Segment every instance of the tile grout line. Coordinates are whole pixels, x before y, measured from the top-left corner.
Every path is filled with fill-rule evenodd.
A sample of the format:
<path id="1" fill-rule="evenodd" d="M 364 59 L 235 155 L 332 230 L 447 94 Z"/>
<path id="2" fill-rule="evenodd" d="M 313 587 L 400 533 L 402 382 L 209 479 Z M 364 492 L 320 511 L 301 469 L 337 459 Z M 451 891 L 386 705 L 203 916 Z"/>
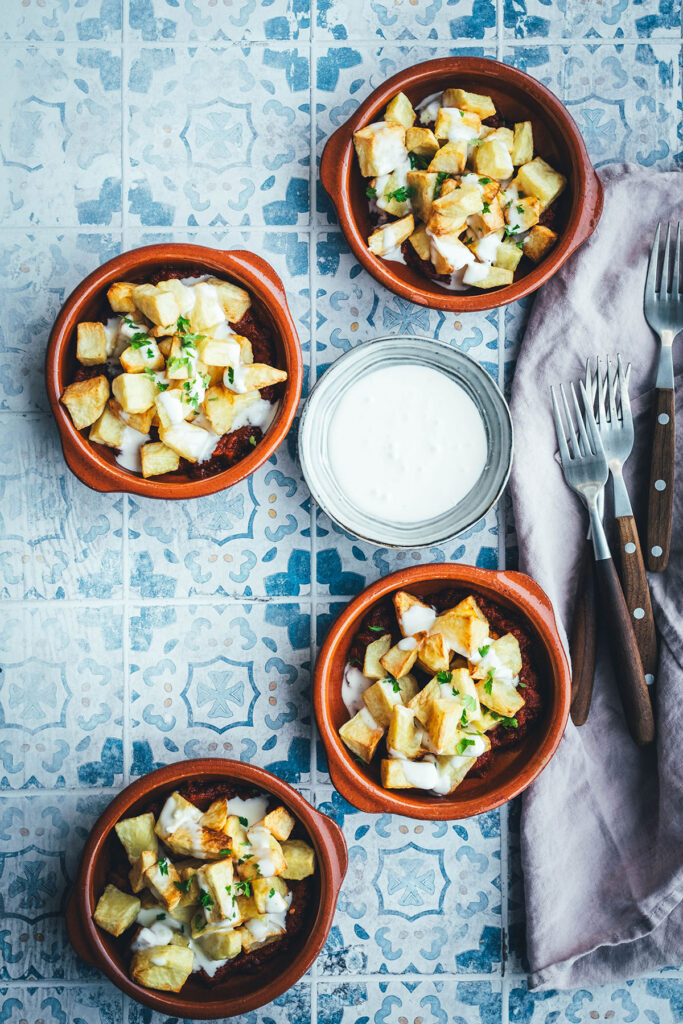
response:
<path id="1" fill-rule="evenodd" d="M 232 595 L 227 597 L 223 595 L 199 595 L 169 598 L 152 598 L 132 595 L 128 594 L 125 598 L 79 598 L 71 599 L 50 598 L 29 600 L 20 598 L 3 599 L 2 608 L 40 608 L 44 606 L 52 608 L 121 608 L 124 601 L 132 608 L 141 607 L 207 607 L 226 608 L 232 606 L 258 606 L 270 603 L 279 604 L 303 604 L 310 603 L 310 595 Z M 317 599 L 327 603 L 333 601 L 333 595 L 323 594 Z"/>
<path id="2" fill-rule="evenodd" d="M 653 43 L 680 45 L 682 36 L 654 33 L 648 36 L 594 37 L 572 35 L 565 37 L 530 36 L 516 37 L 513 30 L 503 31 L 500 39 L 504 45 L 517 47 L 577 45 L 596 46 L 647 45 Z M 254 47 L 275 49 L 296 46 L 304 47 L 300 40 L 284 39 L 215 40 L 207 39 L 196 40 L 176 38 L 172 40 L 129 40 L 129 45 L 138 50 L 151 50 L 176 48 L 224 50 L 249 48 Z M 496 41 L 496 35 L 479 40 L 471 37 L 461 40 L 437 40 L 428 37 L 405 39 L 386 39 L 367 37 L 350 37 L 340 40 L 333 38 L 318 40 L 331 47 L 372 46 L 378 49 L 416 47 L 437 49 L 440 42 L 459 49 L 474 48 L 480 49 Z M 25 49 L 62 50 L 68 49 L 97 50 L 116 49 L 122 44 L 112 40 L 52 40 L 0 39 L 0 49 L 21 48 Z"/>

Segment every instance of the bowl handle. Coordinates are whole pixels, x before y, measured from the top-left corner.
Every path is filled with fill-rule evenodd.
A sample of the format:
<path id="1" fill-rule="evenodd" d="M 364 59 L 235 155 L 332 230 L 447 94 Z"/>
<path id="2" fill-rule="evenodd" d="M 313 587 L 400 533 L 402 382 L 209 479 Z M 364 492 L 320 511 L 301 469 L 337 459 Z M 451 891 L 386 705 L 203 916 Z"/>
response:
<path id="1" fill-rule="evenodd" d="M 92 966 L 97 966 L 91 950 L 89 948 L 80 921 L 78 902 L 75 893 L 75 889 L 72 889 L 68 899 L 65 918 L 68 936 L 73 947 L 78 956 L 84 961 Z"/>
<path id="2" fill-rule="evenodd" d="M 347 151 L 348 122 L 339 128 L 329 137 L 322 154 L 320 166 L 320 179 L 335 209 L 339 213 L 338 201 L 343 170 L 344 157 Z"/>
<path id="3" fill-rule="evenodd" d="M 591 166 L 591 171 L 586 181 L 586 188 L 579 220 L 576 229 L 575 239 L 569 254 L 571 254 L 591 236 L 597 226 L 603 211 L 604 197 L 604 190 L 601 180 Z"/>
<path id="4" fill-rule="evenodd" d="M 340 828 L 332 819 L 318 811 L 314 811 L 318 819 L 318 825 L 328 840 L 331 848 L 332 876 L 330 880 L 336 898 L 345 877 L 348 866 L 348 851 L 346 841 Z"/>

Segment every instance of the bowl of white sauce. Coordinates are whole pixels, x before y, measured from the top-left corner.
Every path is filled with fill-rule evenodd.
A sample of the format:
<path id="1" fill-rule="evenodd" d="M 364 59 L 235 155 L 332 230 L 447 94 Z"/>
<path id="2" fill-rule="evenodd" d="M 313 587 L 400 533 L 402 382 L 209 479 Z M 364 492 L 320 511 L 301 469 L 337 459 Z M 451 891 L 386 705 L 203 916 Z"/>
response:
<path id="1" fill-rule="evenodd" d="M 341 356 L 321 377 L 305 404 L 299 434 L 299 455 L 304 477 L 316 502 L 337 525 L 360 538 L 382 546 L 416 548 L 441 543 L 465 531 L 481 519 L 499 499 L 509 477 L 513 451 L 513 431 L 509 408 L 498 386 L 478 364 L 454 347 L 422 337 L 401 335 L 382 338 L 362 344 Z"/>

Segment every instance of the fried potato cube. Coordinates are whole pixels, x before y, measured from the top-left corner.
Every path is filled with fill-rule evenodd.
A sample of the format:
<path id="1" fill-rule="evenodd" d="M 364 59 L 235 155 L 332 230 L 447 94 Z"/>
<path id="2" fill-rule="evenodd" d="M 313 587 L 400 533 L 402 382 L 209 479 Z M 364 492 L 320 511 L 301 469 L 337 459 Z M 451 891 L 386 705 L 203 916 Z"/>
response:
<path id="1" fill-rule="evenodd" d="M 128 313 L 132 314 L 137 312 L 137 307 L 133 299 L 133 293 L 137 285 L 127 282 L 116 282 L 109 287 L 107 294 L 107 299 L 112 310 L 116 313 Z"/>
<path id="2" fill-rule="evenodd" d="M 166 367 L 166 375 L 169 380 L 186 380 L 192 375 L 192 359 L 183 347 L 181 336 L 176 334 L 173 337 Z"/>
<path id="3" fill-rule="evenodd" d="M 392 172 L 404 161 L 406 153 L 405 144 L 406 127 L 396 122 L 380 122 L 367 126 L 354 133 L 353 139 L 361 173 L 365 177 L 374 177 Z"/>
<path id="4" fill-rule="evenodd" d="M 226 320 L 234 324 L 239 322 L 251 306 L 251 297 L 246 290 L 234 284 L 215 277 L 207 278 L 207 283 L 216 287 Z"/>
<path id="5" fill-rule="evenodd" d="M 157 343 L 160 352 L 161 352 L 165 359 L 169 359 L 173 341 L 173 336 L 167 336 L 165 337 L 159 336 Z"/>
<path id="6" fill-rule="evenodd" d="M 199 903 L 201 893 L 197 876 L 197 870 L 206 862 L 200 861 L 195 861 L 192 866 L 176 864 L 176 869 L 180 875 L 181 883 L 181 896 L 178 907 L 188 907 L 193 908 Z"/>
<path id="7" fill-rule="evenodd" d="M 432 207 L 432 215 L 428 226 L 430 231 L 437 234 L 446 234 L 465 226 L 468 217 L 482 212 L 484 204 L 481 188 L 477 184 L 465 185 L 434 200 Z M 442 230 L 437 230 L 432 226 L 436 212 L 445 220 Z"/>
<path id="8" fill-rule="evenodd" d="M 294 839 L 283 842 L 282 849 L 286 862 L 286 867 L 281 874 L 282 879 L 293 880 L 301 880 L 314 874 L 316 867 L 316 857 L 313 848 L 303 840 Z"/>
<path id="9" fill-rule="evenodd" d="M 509 241 L 504 241 L 500 243 L 497 251 L 495 261 L 495 266 L 509 270 L 513 272 L 515 271 L 521 259 L 523 252 L 521 248 L 514 243 Z"/>
<path id="10" fill-rule="evenodd" d="M 199 820 L 202 826 L 213 829 L 217 831 L 223 831 L 228 818 L 227 800 L 224 797 L 213 802 L 207 810 L 203 812 Z"/>
<path id="11" fill-rule="evenodd" d="M 439 110 L 435 125 L 434 132 L 437 139 L 446 139 L 451 142 L 458 141 L 462 139 L 466 140 L 478 137 L 481 131 L 481 119 L 476 113 L 442 106 Z"/>
<path id="12" fill-rule="evenodd" d="M 436 675 L 428 682 L 426 686 L 407 702 L 407 706 L 422 725 L 426 727 L 428 722 L 431 705 L 433 701 L 442 697 L 441 687 Z"/>
<path id="13" fill-rule="evenodd" d="M 390 222 L 376 229 L 368 238 L 368 246 L 371 252 L 378 256 L 384 256 L 396 249 L 410 236 L 414 229 L 414 217 L 410 214 L 397 221 Z"/>
<path id="14" fill-rule="evenodd" d="M 138 894 L 146 885 L 144 875 L 147 869 L 155 863 L 157 859 L 157 852 L 152 850 L 143 850 L 136 860 L 132 862 L 133 865 L 129 873 L 129 878 L 133 892 Z"/>
<path id="15" fill-rule="evenodd" d="M 410 681 L 402 689 L 401 684 L 404 680 L 379 680 L 367 689 L 363 694 L 363 700 L 372 717 L 382 729 L 387 729 L 390 723 L 394 706 L 412 698 L 417 693 L 417 684 L 412 676 L 405 676 L 405 680 Z"/>
<path id="16" fill-rule="evenodd" d="M 130 346 L 123 351 L 119 358 L 125 373 L 142 373 L 147 369 L 154 371 L 163 369 L 165 364 L 164 358 L 155 340 L 150 338 L 148 342 L 143 343 L 139 348 Z"/>
<path id="17" fill-rule="evenodd" d="M 451 699 L 437 698 L 430 703 L 427 725 L 427 730 L 432 745 L 437 753 L 443 754 L 451 752 L 454 747 L 459 730 L 461 716 L 462 712 L 459 702 Z"/>
<path id="18" fill-rule="evenodd" d="M 488 132 L 485 137 L 485 141 L 489 141 L 496 140 L 502 143 L 511 156 L 514 142 L 514 134 L 512 130 L 506 127 L 499 127 Z"/>
<path id="19" fill-rule="evenodd" d="M 115 398 L 111 398 L 108 403 L 107 409 L 124 424 L 143 434 L 147 434 L 149 430 L 155 415 L 155 406 L 151 407 L 143 413 L 126 413 Z"/>
<path id="20" fill-rule="evenodd" d="M 454 107 L 475 113 L 482 119 L 493 116 L 497 111 L 491 97 L 466 91 L 458 88 L 449 88 L 444 91 L 441 102 L 444 107 Z"/>
<path id="21" fill-rule="evenodd" d="M 202 815 L 201 810 L 183 797 L 175 790 L 166 800 L 155 826 L 157 836 L 166 842 L 179 826 L 187 822 L 198 822 Z"/>
<path id="22" fill-rule="evenodd" d="M 162 442 L 153 442 L 142 446 L 140 450 L 142 474 L 144 478 L 174 472 L 179 468 L 179 458 L 178 454 Z"/>
<path id="23" fill-rule="evenodd" d="M 496 639 L 488 646 L 488 650 L 474 668 L 472 674 L 475 679 L 484 679 L 492 668 L 495 674 L 502 668 L 514 678 L 521 672 L 523 665 L 519 643 L 514 634 L 508 633 Z"/>
<path id="24" fill-rule="evenodd" d="M 174 883 L 180 882 L 180 878 L 175 867 L 168 858 L 163 857 L 148 867 L 144 873 L 145 884 L 162 905 L 168 910 L 174 909 L 180 901 L 181 893 Z"/>
<path id="25" fill-rule="evenodd" d="M 523 253 L 535 262 L 538 263 L 556 243 L 558 236 L 555 232 L 545 226 L 539 225 L 535 225 L 523 241 Z"/>
<path id="26" fill-rule="evenodd" d="M 398 754 L 409 759 L 414 759 L 422 753 L 423 747 L 423 732 L 416 726 L 414 712 L 409 708 L 400 703 L 393 706 L 387 736 L 387 749 L 393 755 Z"/>
<path id="27" fill-rule="evenodd" d="M 167 280 L 158 282 L 156 286 L 159 292 L 167 292 L 173 295 L 176 300 L 179 311 L 181 315 L 187 315 L 194 305 L 196 297 L 192 286 L 188 286 L 178 279 L 172 278 Z"/>
<path id="28" fill-rule="evenodd" d="M 540 201 L 534 196 L 521 197 L 508 206 L 505 211 L 505 218 L 511 231 L 515 233 L 528 230 L 538 222 L 542 211 Z"/>
<path id="29" fill-rule="evenodd" d="M 445 643 L 443 635 L 439 633 L 431 633 L 424 638 L 420 644 L 418 651 L 418 661 L 421 666 L 434 674 L 439 672 L 448 670 L 450 661 L 449 655 L 449 651 Z"/>
<path id="30" fill-rule="evenodd" d="M 233 861 L 227 857 L 219 861 L 214 861 L 198 869 L 196 875 L 200 891 L 200 899 L 207 921 L 215 923 L 222 920 L 231 920 L 233 913 L 233 901 L 231 891 L 233 879 Z"/>
<path id="31" fill-rule="evenodd" d="M 151 851 L 156 854 L 158 850 L 158 840 L 155 831 L 155 819 L 153 813 L 149 812 L 130 818 L 124 819 L 116 823 L 115 828 L 117 836 L 124 847 L 130 863 L 134 864 L 143 851 Z"/>
<path id="32" fill-rule="evenodd" d="M 474 165 L 477 173 L 499 179 L 503 179 L 511 177 L 514 171 L 511 156 L 506 146 L 497 138 L 490 141 L 486 141 L 474 151 Z"/>
<path id="33" fill-rule="evenodd" d="M 176 945 L 161 945 L 136 951 L 133 955 L 130 966 L 131 977 L 134 982 L 148 988 L 179 993 L 192 972 L 194 965 L 194 953 L 187 947 Z"/>
<path id="34" fill-rule="evenodd" d="M 167 428 L 159 427 L 159 435 L 162 442 L 180 456 L 193 463 L 198 461 L 207 451 L 212 435 L 201 427 L 188 422 L 183 422 Z"/>
<path id="35" fill-rule="evenodd" d="M 519 167 L 517 178 L 522 191 L 528 195 L 537 197 L 540 201 L 544 210 L 559 196 L 566 186 L 567 180 L 565 176 L 555 170 L 539 156 Z"/>
<path id="36" fill-rule="evenodd" d="M 63 392 L 61 400 L 68 410 L 76 429 L 80 430 L 92 425 L 101 416 L 109 397 L 109 383 L 105 375 L 101 375 L 90 379 L 72 383 Z"/>
<path id="37" fill-rule="evenodd" d="M 406 174 L 408 185 L 413 191 L 411 199 L 414 215 L 427 223 L 431 214 L 431 210 L 437 178 L 437 173 L 424 170 L 411 170 Z"/>
<path id="38" fill-rule="evenodd" d="M 244 368 L 244 381 L 248 391 L 259 389 L 281 383 L 287 380 L 287 372 L 278 368 L 260 363 L 253 363 Z"/>
<path id="39" fill-rule="evenodd" d="M 439 143 L 431 129 L 420 127 L 409 127 L 406 133 L 405 145 L 409 151 L 421 156 L 431 156 L 439 150 Z"/>
<path id="40" fill-rule="evenodd" d="M 288 839 L 296 823 L 294 818 L 284 806 L 279 806 L 265 816 L 262 821 L 256 825 L 267 828 L 278 841 L 283 841 Z"/>
<path id="41" fill-rule="evenodd" d="M 150 320 L 155 324 L 160 326 L 175 324 L 181 313 L 176 297 L 172 292 L 162 290 L 153 284 L 143 284 L 135 287 L 132 294 L 133 300 L 138 309 Z"/>
<path id="42" fill-rule="evenodd" d="M 403 92 L 399 92 L 389 103 L 386 108 L 384 116 L 384 120 L 390 123 L 394 122 L 400 124 L 406 129 L 411 128 L 414 123 L 416 115 L 412 105 L 408 98 Z"/>
<path id="43" fill-rule="evenodd" d="M 273 911 L 268 909 L 273 907 L 271 900 L 280 906 L 280 900 L 284 900 L 290 891 L 282 877 L 273 877 L 271 878 L 255 878 L 252 883 L 252 891 L 254 903 L 256 911 L 259 915 Z M 281 898 L 276 900 L 276 896 Z"/>
<path id="44" fill-rule="evenodd" d="M 224 835 L 227 837 L 226 848 L 232 851 L 232 855 L 238 858 L 242 857 L 249 852 L 249 844 L 246 829 L 241 823 L 238 815 L 229 815 L 229 816 L 223 828 Z"/>
<path id="45" fill-rule="evenodd" d="M 402 217 L 411 212 L 412 206 L 409 192 L 405 187 L 405 175 L 394 172 L 385 179 L 382 191 L 377 191 L 379 179 L 372 179 L 372 184 L 376 191 L 376 197 L 375 201 L 378 208 L 396 217 Z M 404 199 L 399 199 L 398 195 L 405 195 Z"/>
<path id="46" fill-rule="evenodd" d="M 488 623 L 473 599 L 467 598 L 457 606 L 446 611 L 437 617 L 434 624 L 433 631 L 442 633 L 449 648 L 467 659 L 473 654 L 484 644 L 488 637 Z"/>
<path id="47" fill-rule="evenodd" d="M 407 649 L 401 647 L 401 641 L 380 658 L 380 662 L 386 673 L 398 680 L 409 673 L 417 659 L 418 647 L 417 643 L 413 646 Z"/>
<path id="48" fill-rule="evenodd" d="M 382 679 L 386 676 L 386 672 L 381 663 L 381 658 L 388 652 L 391 647 L 391 634 L 385 634 L 368 645 L 365 652 L 363 667 L 363 675 L 371 679 Z"/>
<path id="49" fill-rule="evenodd" d="M 384 734 L 384 729 L 372 717 L 367 708 L 362 708 L 355 716 L 341 726 L 339 730 L 339 736 L 350 751 L 366 763 L 370 763 L 380 740 Z"/>
<path id="50" fill-rule="evenodd" d="M 113 885 L 109 883 L 98 901 L 93 917 L 98 926 L 109 933 L 118 937 L 134 923 L 140 910 L 141 904 L 138 898 L 123 892 Z"/>
<path id="51" fill-rule="evenodd" d="M 473 768 L 477 758 L 457 755 L 449 756 L 436 756 L 436 763 L 440 778 L 439 793 L 445 795 L 454 792 L 463 780 L 469 771 Z M 449 788 L 444 785 L 444 777 Z"/>
<path id="52" fill-rule="evenodd" d="M 464 283 L 480 289 L 487 289 L 497 287 L 506 286 L 512 283 L 514 278 L 513 271 L 503 268 L 492 266 L 484 276 L 477 276 L 475 279 L 474 274 L 468 277 L 468 271 L 466 271 L 463 277 Z"/>
<path id="53" fill-rule="evenodd" d="M 171 834 L 164 842 L 175 853 L 185 856 L 195 856 L 203 860 L 222 860 L 226 855 L 225 850 L 229 848 L 224 834 L 194 823 L 190 825 L 182 825 Z"/>
<path id="54" fill-rule="evenodd" d="M 277 940 L 282 933 L 279 928 L 277 928 L 273 925 L 268 917 L 264 915 L 250 919 L 266 927 L 268 933 L 265 938 L 261 938 L 262 929 L 259 929 L 257 938 L 250 929 L 245 926 L 239 929 L 242 944 L 242 948 L 245 953 L 249 953 L 268 945 Z"/>
<path id="55" fill-rule="evenodd" d="M 199 282 L 192 286 L 195 301 L 189 315 L 193 330 L 209 332 L 211 328 L 224 322 L 225 316 L 217 289 L 207 282 Z"/>
<path id="56" fill-rule="evenodd" d="M 443 172 L 461 174 L 465 169 L 468 153 L 468 145 L 466 140 L 460 140 L 459 141 L 446 143 L 434 156 L 429 165 L 428 171 L 433 172 Z"/>
<path id="57" fill-rule="evenodd" d="M 153 406 L 157 392 L 156 383 L 143 374 L 135 373 L 123 373 L 113 379 L 112 386 L 112 393 L 125 413 L 144 413 Z"/>
<path id="58" fill-rule="evenodd" d="M 221 435 L 231 430 L 233 421 L 239 412 L 260 399 L 259 391 L 255 390 L 240 394 L 233 393 L 221 385 L 209 387 L 205 395 L 203 406 L 212 428 L 215 433 Z"/>
<path id="59" fill-rule="evenodd" d="M 512 153 L 511 153 L 513 164 L 519 166 L 532 161 L 534 148 L 532 123 L 529 121 L 515 123 L 514 127 Z"/>
<path id="60" fill-rule="evenodd" d="M 237 905 L 242 921 L 253 919 L 260 916 L 253 895 L 248 896 L 250 897 L 240 896 L 237 897 Z M 251 884 L 257 880 L 254 878 Z M 269 883 L 273 879 L 268 879 Z"/>
<path id="61" fill-rule="evenodd" d="M 460 269 L 467 264 L 473 262 L 473 257 L 468 248 L 460 240 L 457 233 L 452 234 L 434 235 L 430 240 L 430 247 L 432 262 L 438 273 L 448 274 Z"/>
<path id="62" fill-rule="evenodd" d="M 524 699 L 514 685 L 506 680 L 490 676 L 476 684 L 477 693 L 481 704 L 490 710 L 506 717 L 513 717 L 525 703 Z"/>
<path id="63" fill-rule="evenodd" d="M 392 600 L 400 631 L 404 637 L 424 632 L 430 629 L 436 617 L 436 613 L 431 607 L 409 592 L 401 590 L 394 593 Z"/>
<path id="64" fill-rule="evenodd" d="M 195 939 L 204 955 L 213 960 L 225 960 L 234 958 L 241 952 L 242 948 L 241 938 L 238 929 L 227 929 L 223 928 L 204 932 Z"/>
<path id="65" fill-rule="evenodd" d="M 79 362 L 84 365 L 95 365 L 105 362 L 108 354 L 107 338 L 103 324 L 96 322 L 82 322 L 77 325 L 77 347 L 76 356 Z"/>
<path id="66" fill-rule="evenodd" d="M 108 405 L 107 405 L 98 420 L 91 426 L 89 434 L 89 440 L 115 448 L 120 448 L 125 425 L 120 418 L 113 413 Z"/>
<path id="67" fill-rule="evenodd" d="M 504 227 L 505 219 L 503 209 L 497 196 L 489 203 L 485 202 L 482 208 L 482 212 L 471 216 L 468 221 L 468 225 L 478 238 L 482 238 Z"/>
<path id="68" fill-rule="evenodd" d="M 251 853 L 238 863 L 238 873 L 242 879 L 249 880 L 260 876 L 269 877 L 282 874 L 286 867 L 286 861 L 280 844 L 268 830 L 259 826 L 252 826 L 247 832 L 247 837 L 251 845 Z"/>
<path id="69" fill-rule="evenodd" d="M 412 762 L 399 759 L 382 759 L 381 764 L 381 778 L 382 786 L 387 789 L 400 789 L 423 788 L 417 787 L 410 780 L 408 773 L 412 773 L 412 766 L 416 765 L 416 773 L 420 771 L 421 762 Z"/>
<path id="70" fill-rule="evenodd" d="M 424 260 L 430 260 L 430 246 L 429 239 L 425 227 L 422 225 L 410 235 L 409 240 L 410 243 L 419 257 Z"/>

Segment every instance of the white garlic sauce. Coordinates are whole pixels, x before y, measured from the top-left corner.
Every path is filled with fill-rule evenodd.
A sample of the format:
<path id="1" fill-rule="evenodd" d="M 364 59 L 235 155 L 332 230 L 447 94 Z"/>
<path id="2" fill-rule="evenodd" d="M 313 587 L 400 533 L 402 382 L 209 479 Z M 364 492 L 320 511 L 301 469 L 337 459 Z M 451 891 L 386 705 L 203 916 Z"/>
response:
<path id="1" fill-rule="evenodd" d="M 141 461 L 140 450 L 142 446 L 150 441 L 150 435 L 142 433 L 127 425 L 123 429 L 120 448 L 115 457 L 118 464 L 131 472 L 137 473 L 141 473 Z"/>
<path id="2" fill-rule="evenodd" d="M 361 695 L 376 681 L 365 676 L 361 670 L 347 663 L 345 667 L 342 683 L 342 699 L 351 718 L 365 706 Z"/>

